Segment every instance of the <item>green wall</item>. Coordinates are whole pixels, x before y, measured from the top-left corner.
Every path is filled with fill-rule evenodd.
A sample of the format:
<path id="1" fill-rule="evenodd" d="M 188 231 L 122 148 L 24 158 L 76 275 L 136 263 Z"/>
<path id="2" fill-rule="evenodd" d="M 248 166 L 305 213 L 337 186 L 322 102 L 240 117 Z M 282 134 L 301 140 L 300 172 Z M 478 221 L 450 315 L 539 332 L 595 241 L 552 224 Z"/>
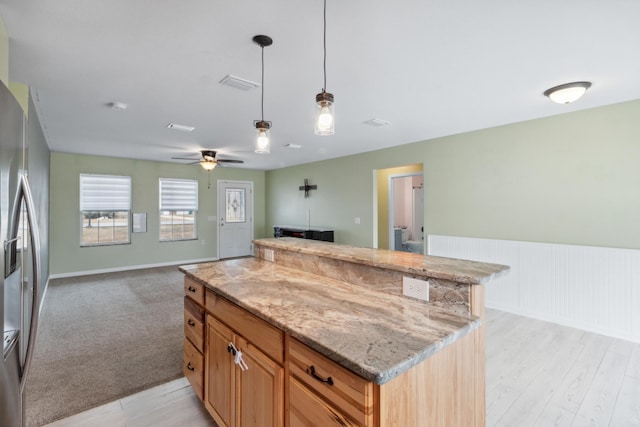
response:
<path id="1" fill-rule="evenodd" d="M 306 209 L 311 209 L 311 224 L 336 228 L 336 242 L 365 246 L 373 246 L 375 170 L 419 163 L 423 163 L 425 190 L 425 234 L 434 234 L 499 239 L 640 249 L 640 100 L 618 104 L 409 144 L 387 149 L 267 172 L 267 199 L 266 224 L 268 228 L 275 224 L 306 224 Z M 305 177 L 320 187 L 307 200 L 297 189 Z M 361 217 L 361 225 L 353 224 L 356 216 Z"/>
<path id="2" fill-rule="evenodd" d="M 250 181 L 254 182 L 254 233 L 256 238 L 265 236 L 264 214 L 265 206 L 265 171 L 218 167 L 210 174 L 212 188 L 208 188 L 208 174 L 197 165 L 181 165 L 174 163 L 57 153 L 51 153 L 50 255 L 50 272 L 54 275 L 59 275 L 151 265 L 180 263 L 184 261 L 216 258 L 216 222 L 207 220 L 208 216 L 217 216 L 216 181 L 220 179 Z M 127 175 L 132 177 L 132 211 L 147 213 L 147 233 L 131 233 L 131 244 L 80 248 L 79 178 L 80 173 Z M 159 242 L 158 193 L 158 181 L 160 177 L 195 179 L 199 180 L 198 240 L 173 242 Z"/>

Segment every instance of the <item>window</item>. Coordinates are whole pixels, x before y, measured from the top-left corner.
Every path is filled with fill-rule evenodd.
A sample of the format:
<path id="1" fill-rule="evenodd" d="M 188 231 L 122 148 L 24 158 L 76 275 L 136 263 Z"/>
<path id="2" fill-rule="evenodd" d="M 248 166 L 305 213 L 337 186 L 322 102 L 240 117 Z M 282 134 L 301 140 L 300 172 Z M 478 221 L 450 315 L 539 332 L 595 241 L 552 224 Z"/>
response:
<path id="1" fill-rule="evenodd" d="M 109 245 L 130 243 L 130 216 L 131 194 L 131 177 L 124 176 L 81 174 L 80 179 L 81 242 L 81 246 Z"/>
<path id="2" fill-rule="evenodd" d="M 160 241 L 192 240 L 197 238 L 196 226 L 196 222 L 198 206 L 198 182 L 195 180 L 188 180 L 160 178 L 159 182 L 160 188 Z"/>
<path id="3" fill-rule="evenodd" d="M 242 223 L 246 222 L 245 215 L 245 188 L 227 188 L 225 200 L 226 200 L 226 223 Z"/>

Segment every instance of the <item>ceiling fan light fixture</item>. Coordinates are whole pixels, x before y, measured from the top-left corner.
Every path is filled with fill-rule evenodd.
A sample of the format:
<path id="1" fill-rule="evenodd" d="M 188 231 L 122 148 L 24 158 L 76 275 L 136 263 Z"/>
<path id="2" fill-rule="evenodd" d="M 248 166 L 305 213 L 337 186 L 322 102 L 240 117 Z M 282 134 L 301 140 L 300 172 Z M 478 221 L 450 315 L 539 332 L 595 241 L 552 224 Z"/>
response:
<path id="1" fill-rule="evenodd" d="M 543 94 L 549 98 L 554 102 L 561 104 L 568 104 L 573 102 L 583 96 L 587 89 L 591 87 L 591 82 L 583 81 L 578 82 L 573 82 L 560 85 L 547 89 Z"/>
<path id="2" fill-rule="evenodd" d="M 255 151 L 255 153 L 262 154 L 270 154 L 270 144 L 269 133 L 271 126 L 271 122 L 264 120 L 264 47 L 272 45 L 273 41 L 269 36 L 263 35 L 257 35 L 253 37 L 253 41 L 261 47 L 261 78 L 262 76 L 261 85 L 261 119 L 253 122 L 257 132 Z"/>
<path id="3" fill-rule="evenodd" d="M 207 171 L 210 171 L 214 169 L 217 165 L 217 161 L 213 160 L 202 159 L 201 161 L 200 159 L 200 164 L 203 169 Z"/>
<path id="4" fill-rule="evenodd" d="M 259 154 L 270 154 L 270 142 L 269 137 L 271 122 L 263 121 L 262 120 L 254 122 L 257 134 L 255 152 Z"/>

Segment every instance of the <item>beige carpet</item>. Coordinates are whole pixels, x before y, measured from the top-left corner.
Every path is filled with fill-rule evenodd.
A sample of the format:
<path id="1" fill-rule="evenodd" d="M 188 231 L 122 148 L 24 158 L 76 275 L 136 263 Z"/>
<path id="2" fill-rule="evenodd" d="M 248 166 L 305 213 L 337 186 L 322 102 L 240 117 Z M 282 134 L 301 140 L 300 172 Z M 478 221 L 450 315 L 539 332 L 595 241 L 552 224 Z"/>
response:
<path id="1" fill-rule="evenodd" d="M 26 388 L 26 427 L 38 427 L 48 423 L 179 377 L 182 373 L 183 319 L 183 292 L 182 275 L 175 266 L 54 280 L 50 281 L 41 316 L 33 361 Z"/>

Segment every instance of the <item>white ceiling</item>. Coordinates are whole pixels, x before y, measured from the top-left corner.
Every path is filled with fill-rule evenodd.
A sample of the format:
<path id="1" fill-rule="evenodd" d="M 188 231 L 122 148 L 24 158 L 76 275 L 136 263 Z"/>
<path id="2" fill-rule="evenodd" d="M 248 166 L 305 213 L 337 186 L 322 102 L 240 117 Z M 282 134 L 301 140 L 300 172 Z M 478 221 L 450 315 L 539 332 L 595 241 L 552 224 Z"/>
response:
<path id="1" fill-rule="evenodd" d="M 483 0 L 327 0 L 327 90 L 336 96 L 336 134 L 324 137 L 313 135 L 314 97 L 322 88 L 322 0 L 0 0 L 0 11 L 10 37 L 10 80 L 30 84 L 36 95 L 36 106 L 51 149 L 56 151 L 166 161 L 176 156 L 189 156 L 204 148 L 217 149 L 221 158 L 243 159 L 242 167 L 267 170 L 383 148 L 463 132 L 640 98 L 640 0 Z M 265 120 L 273 121 L 271 155 L 254 154 L 254 120 L 260 119 L 260 88 L 245 92 L 217 83 L 228 73 L 260 83 L 261 51 L 251 38 L 258 34 L 270 35 L 275 43 L 265 49 Z M 541 94 L 547 87 L 578 80 L 588 80 L 594 84 L 584 97 L 571 105 L 556 105 Z M 171 122 L 196 127 L 190 134 L 166 129 Z M 375 117 L 391 122 L 387 127 L 372 127 L 362 123 Z M 108 105 L 111 101 L 127 103 L 127 111 L 113 111 Z M 303 145 L 299 150 L 284 148 L 289 143 Z"/>

